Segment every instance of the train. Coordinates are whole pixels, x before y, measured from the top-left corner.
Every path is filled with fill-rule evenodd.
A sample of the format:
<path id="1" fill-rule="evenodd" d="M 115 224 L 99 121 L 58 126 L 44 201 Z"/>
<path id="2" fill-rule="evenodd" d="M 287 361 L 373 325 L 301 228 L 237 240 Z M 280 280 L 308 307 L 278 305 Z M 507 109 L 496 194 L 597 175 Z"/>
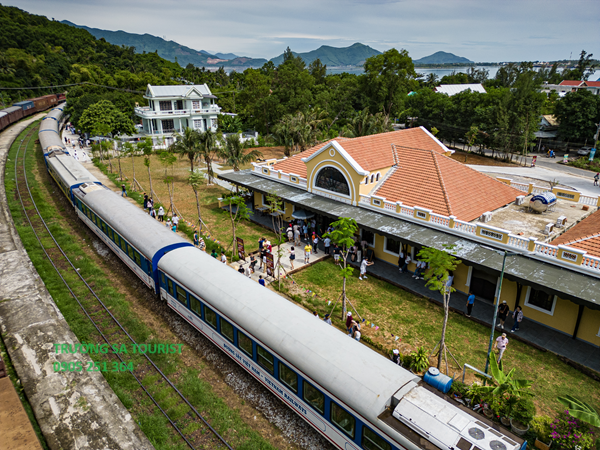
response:
<path id="1" fill-rule="evenodd" d="M 177 314 L 208 339 L 295 412 L 337 448 L 347 450 L 525 450 L 526 441 L 445 396 L 418 376 L 396 364 L 278 295 L 211 257 L 105 186 L 67 153 L 64 143 L 47 127 L 60 127 L 60 111 L 51 111 L 54 118 L 42 122 L 44 129 L 39 138 L 49 172 L 73 206 L 78 216 L 133 272 L 138 278 Z"/>
<path id="2" fill-rule="evenodd" d="M 4 130 L 8 126 L 26 117 L 38 112 L 46 110 L 66 101 L 66 94 L 61 93 L 59 94 L 51 94 L 15 103 L 10 107 L 0 110 L 0 131 Z"/>

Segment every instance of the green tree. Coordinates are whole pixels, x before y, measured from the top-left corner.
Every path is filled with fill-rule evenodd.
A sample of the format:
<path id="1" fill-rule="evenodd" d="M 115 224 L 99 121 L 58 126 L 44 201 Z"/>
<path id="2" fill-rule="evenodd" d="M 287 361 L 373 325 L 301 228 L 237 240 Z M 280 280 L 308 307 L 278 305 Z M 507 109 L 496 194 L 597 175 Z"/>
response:
<path id="1" fill-rule="evenodd" d="M 220 148 L 219 152 L 221 157 L 225 158 L 226 164 L 231 165 L 234 171 L 239 171 L 240 167 L 253 161 L 262 156 L 261 152 L 255 149 L 253 149 L 245 153 L 245 145 L 241 142 L 238 134 L 231 134 L 226 137 L 224 146 Z"/>
<path id="2" fill-rule="evenodd" d="M 212 166 L 213 155 L 215 151 L 217 141 L 217 137 L 215 133 L 208 129 L 207 131 L 200 133 L 199 139 L 200 145 L 200 155 L 204 160 L 206 167 L 208 182 L 209 186 L 211 184 L 214 177 L 214 172 Z"/>
<path id="3" fill-rule="evenodd" d="M 137 152 L 136 146 L 129 142 L 125 142 L 123 145 L 123 152 L 125 156 L 131 156 L 132 168 L 132 177 L 131 190 L 136 192 L 136 185 L 137 181 L 135 175 L 135 162 L 134 157 Z"/>
<path id="4" fill-rule="evenodd" d="M 327 74 L 327 66 L 323 64 L 319 58 L 318 58 L 309 64 L 308 70 L 315 80 L 315 83 L 319 84 L 323 83 Z"/>
<path id="5" fill-rule="evenodd" d="M 218 130 L 224 133 L 239 133 L 243 131 L 243 123 L 239 116 L 237 115 L 220 114 L 218 117 Z"/>
<path id="6" fill-rule="evenodd" d="M 582 50 L 579 59 L 575 68 L 573 69 L 565 69 L 561 75 L 563 80 L 588 80 L 589 76 L 593 74 L 598 67 L 598 63 L 592 59 L 593 54 L 589 54 L 584 50 Z"/>
<path id="7" fill-rule="evenodd" d="M 171 151 L 178 154 L 182 158 L 187 157 L 190 163 L 190 169 L 193 174 L 194 170 L 194 162 L 198 159 L 200 152 L 200 137 L 198 132 L 192 128 L 186 127 L 182 136 L 177 133 L 174 135 L 175 141 L 171 146 Z"/>
<path id="8" fill-rule="evenodd" d="M 590 91 L 584 90 L 578 90 L 574 92 L 570 92 L 557 102 L 555 108 L 555 115 L 559 122 L 559 136 L 564 140 L 581 143 L 591 140 L 596 130 L 596 124 L 600 122 L 600 97 L 593 95 Z"/>
<path id="9" fill-rule="evenodd" d="M 203 173 L 198 171 L 192 171 L 189 176 L 187 182 L 192 188 L 194 192 L 196 201 L 198 217 L 198 223 L 199 229 L 201 232 L 203 222 L 201 212 L 199 199 L 198 192 L 200 188 L 204 183 L 204 178 L 205 178 Z"/>
<path id="10" fill-rule="evenodd" d="M 389 116 L 396 116 L 401 110 L 403 102 L 403 97 L 418 86 L 417 77 L 412 60 L 406 50 L 391 49 L 383 53 L 366 59 L 364 66 L 364 87 L 365 93 L 370 100 L 371 113 L 382 112 Z"/>
<path id="11" fill-rule="evenodd" d="M 168 151 L 164 151 L 159 153 L 159 158 L 160 162 L 164 165 L 165 169 L 165 176 L 163 179 L 163 183 L 167 184 L 168 189 L 170 204 L 169 209 L 173 215 L 175 213 L 174 198 L 174 164 L 177 160 L 177 157 L 172 152 Z M 168 169 L 171 168 L 171 175 L 168 175 Z"/>
<path id="12" fill-rule="evenodd" d="M 231 245 L 235 250 L 236 242 L 236 234 L 239 223 L 244 220 L 249 220 L 250 216 L 250 211 L 247 206 L 244 197 L 240 195 L 232 195 L 224 198 L 224 202 L 228 205 L 229 214 L 232 228 L 232 241 Z M 232 262 L 237 252 L 233 251 L 232 250 Z"/>
<path id="13" fill-rule="evenodd" d="M 133 122 L 127 116 L 117 109 L 113 103 L 107 100 L 101 100 L 87 108 L 82 114 L 78 124 L 79 128 L 85 132 L 94 133 L 98 133 L 100 129 L 104 130 L 112 135 L 121 134 L 127 134 L 132 135 L 136 132 Z"/>
<path id="14" fill-rule="evenodd" d="M 347 278 L 351 276 L 353 272 L 353 268 L 347 265 L 347 259 L 350 248 L 355 245 L 354 237 L 358 230 L 357 223 L 355 219 L 343 217 L 339 217 L 337 221 L 331 224 L 334 230 L 323 235 L 330 238 L 332 242 L 340 247 L 343 261 L 341 271 L 341 275 L 343 279 L 343 284 L 341 297 L 342 299 L 342 321 L 346 315 L 346 302 L 347 298 L 346 293 L 346 284 Z"/>
<path id="15" fill-rule="evenodd" d="M 151 138 L 147 137 L 142 141 L 138 142 L 137 148 L 143 152 L 144 158 L 144 164 L 147 168 L 149 180 L 150 190 L 150 197 L 153 198 L 154 190 L 153 192 L 151 172 L 150 168 L 151 164 L 151 157 L 153 153 L 153 143 Z"/>
<path id="16" fill-rule="evenodd" d="M 449 310 L 450 294 L 456 291 L 448 282 L 450 271 L 454 271 L 461 261 L 456 259 L 451 253 L 453 249 L 453 245 L 445 245 L 444 250 L 440 250 L 433 248 L 424 248 L 417 253 L 419 259 L 428 263 L 429 267 L 425 274 L 426 286 L 431 290 L 439 291 L 443 298 L 444 315 L 441 338 L 439 344 L 437 368 L 441 369 L 442 356 L 446 361 L 446 367 L 448 367 L 445 341 Z"/>

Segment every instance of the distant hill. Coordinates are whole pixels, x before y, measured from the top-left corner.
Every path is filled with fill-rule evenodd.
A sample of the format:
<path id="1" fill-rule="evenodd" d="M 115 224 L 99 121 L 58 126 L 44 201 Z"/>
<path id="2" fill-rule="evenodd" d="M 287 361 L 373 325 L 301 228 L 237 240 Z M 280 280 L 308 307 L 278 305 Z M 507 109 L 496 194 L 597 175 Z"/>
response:
<path id="1" fill-rule="evenodd" d="M 321 62 L 329 67 L 342 66 L 359 66 L 363 64 L 367 58 L 375 55 L 382 54 L 379 51 L 360 43 L 356 43 L 349 47 L 339 48 L 324 45 L 317 49 L 306 53 L 294 53 L 294 55 L 301 57 L 307 65 L 319 58 Z M 276 65 L 283 63 L 283 54 L 282 54 L 270 60 Z"/>
<path id="2" fill-rule="evenodd" d="M 222 65 L 240 67 L 258 67 L 265 63 L 267 59 L 255 59 L 243 57 L 239 57 L 233 54 L 225 54 L 221 53 L 211 54 L 205 51 L 199 51 L 182 45 L 173 41 L 168 41 L 161 38 L 148 34 L 141 35 L 122 31 L 115 31 L 105 30 L 78 25 L 68 21 L 62 21 L 62 23 L 68 25 L 86 30 L 91 34 L 98 39 L 103 38 L 108 42 L 115 45 L 123 45 L 131 47 L 135 47 L 137 53 L 152 53 L 157 51 L 159 56 L 165 59 L 173 62 L 177 61 L 183 68 L 190 63 L 196 66 L 214 67 Z"/>
<path id="3" fill-rule="evenodd" d="M 233 60 L 234 59 L 239 58 L 239 56 L 232 53 L 227 53 L 213 52 L 202 50 L 200 50 L 201 53 L 209 55 L 213 55 L 221 59 L 229 60 Z"/>
<path id="4" fill-rule="evenodd" d="M 443 52 L 444 51 L 439 51 L 431 55 L 421 58 L 417 60 L 413 60 L 413 64 L 458 64 L 456 63 L 472 64 L 473 62 L 466 58 L 457 56 L 451 53 Z"/>

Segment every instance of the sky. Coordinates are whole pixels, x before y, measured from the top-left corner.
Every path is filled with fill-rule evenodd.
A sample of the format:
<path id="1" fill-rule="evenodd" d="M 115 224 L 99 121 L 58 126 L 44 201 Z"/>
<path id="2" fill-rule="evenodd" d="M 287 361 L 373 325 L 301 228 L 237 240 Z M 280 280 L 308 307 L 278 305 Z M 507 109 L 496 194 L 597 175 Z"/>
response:
<path id="1" fill-rule="evenodd" d="M 391 48 L 406 49 L 414 60 L 439 51 L 445 51 L 479 62 L 522 61 L 577 59 L 582 49 L 600 59 L 600 0 L 311 0 L 197 0 L 193 1 L 149 0 L 4 0 L 3 5 L 16 6 L 28 12 L 95 28 L 142 34 L 147 33 L 174 41 L 195 49 L 269 59 L 279 55 L 289 46 L 294 52 L 306 52 L 324 45 L 344 48 L 359 41 L 382 52 Z"/>

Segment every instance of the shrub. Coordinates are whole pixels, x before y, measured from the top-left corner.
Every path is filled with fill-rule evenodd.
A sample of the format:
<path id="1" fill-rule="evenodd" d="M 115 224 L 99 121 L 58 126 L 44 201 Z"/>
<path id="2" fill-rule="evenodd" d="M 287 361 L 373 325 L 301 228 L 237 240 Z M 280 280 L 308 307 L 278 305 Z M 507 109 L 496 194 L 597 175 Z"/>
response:
<path id="1" fill-rule="evenodd" d="M 421 346 L 416 352 L 412 352 L 410 356 L 411 356 L 410 369 L 414 372 L 422 372 L 429 367 L 429 361 L 427 353 L 423 347 Z"/>
<path id="2" fill-rule="evenodd" d="M 512 407 L 511 416 L 513 419 L 525 425 L 527 425 L 532 421 L 535 416 L 536 408 L 532 400 L 527 398 L 519 398 Z"/>
<path id="3" fill-rule="evenodd" d="M 549 416 L 537 416 L 532 420 L 531 425 L 532 430 L 536 435 L 538 440 L 542 441 L 544 443 L 549 443 L 552 431 L 551 426 L 553 422 Z"/>
<path id="4" fill-rule="evenodd" d="M 551 425 L 552 432 L 550 436 L 555 443 L 561 448 L 567 450 L 588 450 L 594 447 L 596 437 L 592 428 L 590 425 L 575 418 L 569 414 L 568 410 L 559 414 L 558 418 L 553 421 Z"/>

